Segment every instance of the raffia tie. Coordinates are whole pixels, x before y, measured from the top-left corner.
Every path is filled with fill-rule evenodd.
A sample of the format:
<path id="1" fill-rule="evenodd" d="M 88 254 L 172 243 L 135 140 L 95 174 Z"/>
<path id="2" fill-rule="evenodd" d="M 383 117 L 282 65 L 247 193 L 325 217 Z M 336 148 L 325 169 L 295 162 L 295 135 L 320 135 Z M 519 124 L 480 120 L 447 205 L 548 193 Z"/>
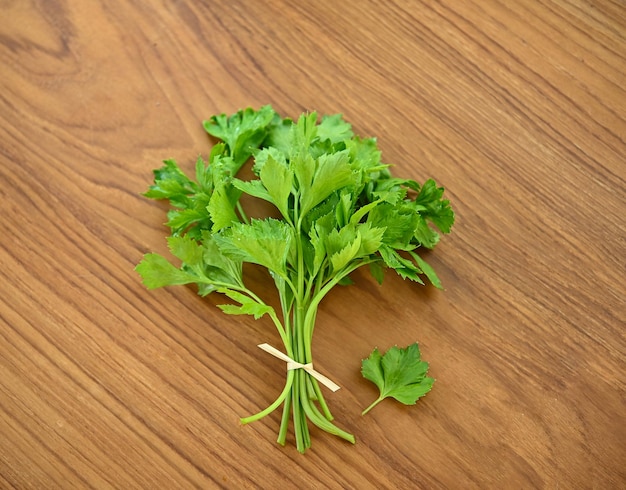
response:
<path id="1" fill-rule="evenodd" d="M 266 343 L 263 344 L 259 344 L 258 347 L 277 358 L 286 362 L 287 364 L 287 370 L 302 369 L 312 376 L 318 381 L 335 393 L 341 387 L 328 378 L 314 369 L 312 363 L 303 364 L 296 361 L 277 349 Z"/>

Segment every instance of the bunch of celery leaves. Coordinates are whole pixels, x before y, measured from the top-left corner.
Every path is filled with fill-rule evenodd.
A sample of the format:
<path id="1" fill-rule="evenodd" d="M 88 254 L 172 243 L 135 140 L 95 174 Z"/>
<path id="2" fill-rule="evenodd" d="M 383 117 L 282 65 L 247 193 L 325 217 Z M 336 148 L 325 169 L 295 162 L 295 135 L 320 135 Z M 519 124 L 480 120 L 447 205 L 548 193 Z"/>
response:
<path id="1" fill-rule="evenodd" d="M 296 121 L 281 117 L 269 105 L 256 110 L 248 108 L 230 116 L 218 115 L 204 122 L 205 130 L 219 141 L 212 148 L 207 163 L 200 157 L 196 163 L 194 179 L 187 177 L 174 160 L 167 160 L 162 167 L 154 171 L 154 182 L 145 194 L 148 198 L 169 200 L 172 207 L 168 214 L 169 250 L 181 263 L 176 266 L 159 254 L 146 254 L 137 269 L 148 288 L 195 283 L 201 296 L 219 292 L 231 300 L 220 307 L 225 313 L 253 315 L 257 319 L 267 314 L 276 327 L 288 357 L 301 364 L 312 364 L 312 341 L 318 308 L 322 300 L 334 286 L 350 284 L 349 274 L 366 265 L 375 279 L 382 284 L 384 268 L 391 268 L 403 277 L 423 284 L 423 277 L 440 289 L 441 285 L 435 272 L 418 253 L 419 248 L 431 249 L 439 242 L 440 234 L 449 232 L 454 220 L 454 214 L 440 187 L 431 179 L 422 184 L 412 180 L 392 177 L 388 165 L 381 163 L 381 154 L 374 138 L 360 138 L 354 135 L 349 124 L 339 115 L 318 118 L 316 113 L 303 114 Z M 270 406 L 256 414 L 242 419 L 244 424 L 260 419 L 283 405 L 283 414 L 277 442 L 285 444 L 290 418 L 293 422 L 297 449 L 303 453 L 311 444 L 308 421 L 328 432 L 354 443 L 354 436 L 336 426 L 317 380 L 303 369 L 287 370 L 285 388 Z M 243 263 L 257 264 L 268 269 L 280 297 L 280 313 L 244 285 Z M 243 193 L 275 205 L 277 218 L 249 219 L 241 203 Z M 237 177 L 239 170 L 251 160 L 253 179 L 243 180 Z"/>

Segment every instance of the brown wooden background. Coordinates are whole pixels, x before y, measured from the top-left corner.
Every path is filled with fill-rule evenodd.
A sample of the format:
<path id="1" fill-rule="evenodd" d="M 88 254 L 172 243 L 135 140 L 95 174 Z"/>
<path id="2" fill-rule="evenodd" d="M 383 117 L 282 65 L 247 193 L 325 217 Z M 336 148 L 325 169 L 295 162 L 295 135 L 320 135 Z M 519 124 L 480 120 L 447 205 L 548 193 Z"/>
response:
<path id="1" fill-rule="evenodd" d="M 0 2 L 0 482 L 2 488 L 559 488 L 626 488 L 625 372 L 626 166 L 626 7 L 622 1 L 543 0 L 431 1 L 192 1 L 4 0 Z M 282 388 L 285 364 L 255 348 L 261 341 L 280 345 L 269 321 L 227 317 L 214 307 L 220 298 L 200 299 L 190 287 L 146 292 L 133 268 L 145 251 L 165 251 L 165 207 L 140 197 L 163 158 L 176 158 L 186 170 L 211 147 L 200 122 L 214 114 L 268 103 L 291 118 L 306 110 L 344 114 L 361 136 L 377 136 L 386 162 L 395 164 L 396 174 L 421 180 L 432 177 L 445 186 L 458 216 L 454 231 L 429 258 L 445 283 L 445 293 L 404 282 L 389 273 L 382 288 L 363 272 L 352 287 L 337 290 L 323 303 L 313 348 L 318 367 L 344 388 L 328 398 L 338 423 L 357 435 L 355 447 L 315 430 L 312 449 L 302 457 L 290 439 L 285 449 L 274 444 L 280 414 L 242 428 L 237 419 L 266 406 Z M 364 418 L 359 412 L 377 396 L 375 387 L 359 377 L 360 361 L 376 346 L 406 345 L 418 340 L 437 380 L 434 391 L 412 408 L 385 401 Z M 256 273 L 249 284 L 262 291 L 271 284 L 266 276 Z"/>

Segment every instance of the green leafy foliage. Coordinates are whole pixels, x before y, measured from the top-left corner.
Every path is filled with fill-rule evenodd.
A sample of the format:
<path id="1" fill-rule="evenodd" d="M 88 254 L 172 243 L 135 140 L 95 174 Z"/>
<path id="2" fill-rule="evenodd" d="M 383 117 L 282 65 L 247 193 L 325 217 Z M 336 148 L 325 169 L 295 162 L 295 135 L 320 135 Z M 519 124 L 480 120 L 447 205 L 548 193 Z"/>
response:
<path id="1" fill-rule="evenodd" d="M 198 278 L 192 274 L 177 268 L 173 265 L 164 257 L 158 254 L 151 253 L 145 255 L 142 261 L 136 268 L 137 272 L 141 275 L 144 283 L 147 288 L 152 289 L 172 285 L 180 285 L 193 283 L 197 282 Z"/>
<path id="2" fill-rule="evenodd" d="M 235 223 L 223 233 L 215 236 L 218 247 L 221 253 L 232 259 L 261 265 L 282 276 L 286 276 L 287 264 L 287 257 L 291 248 L 292 240 L 292 229 L 282 221 L 269 218 L 264 220 L 253 220 L 249 223 Z"/>
<path id="3" fill-rule="evenodd" d="M 382 283 L 388 268 L 402 277 L 422 284 L 426 279 L 440 289 L 442 285 L 433 268 L 421 257 L 422 248 L 432 249 L 453 225 L 454 214 L 440 187 L 431 179 L 421 185 L 415 181 L 391 176 L 390 166 L 383 162 L 375 139 L 355 136 L 350 125 L 339 115 L 318 117 L 316 113 L 304 114 L 295 120 L 280 117 L 269 105 L 256 110 L 248 108 L 229 116 L 221 113 L 203 122 L 205 130 L 217 140 L 206 161 L 200 157 L 195 163 L 195 178 L 189 177 L 174 160 L 167 160 L 154 173 L 154 181 L 144 196 L 170 201 L 167 224 L 171 231 L 167 246 L 178 265 L 157 254 L 146 254 L 136 268 L 148 288 L 195 283 L 199 295 L 222 294 L 231 301 L 218 307 L 227 314 L 269 318 L 276 327 L 288 355 L 301 364 L 312 363 L 311 346 L 317 309 L 324 296 L 336 286 L 352 284 L 350 274 L 365 265 L 377 282 Z M 278 442 L 285 443 L 290 411 L 293 415 L 297 449 L 303 451 L 311 444 L 306 420 L 353 443 L 354 437 L 331 423 L 332 417 L 316 380 L 301 371 L 288 374 L 286 388 L 274 403 L 259 413 L 241 420 L 245 423 L 260 419 L 285 402 L 288 409 L 284 411 Z M 242 273 L 247 262 L 267 269 L 276 284 L 281 310 L 269 305 L 246 285 Z M 406 400 L 404 388 L 390 383 L 406 369 L 414 374 L 416 365 L 400 355 L 396 364 L 394 351 L 381 359 L 377 369 L 392 376 L 383 378 L 387 395 Z M 273 217 L 250 219 L 243 206 L 258 198 L 277 207 Z M 237 173 L 249 161 L 253 178 L 244 181 Z M 375 368 L 375 354 L 369 369 Z"/>
<path id="4" fill-rule="evenodd" d="M 278 116 L 268 104 L 257 111 L 251 108 L 239 111 L 231 116 L 227 116 L 224 114 L 213 116 L 208 120 L 204 122 L 204 128 L 211 135 L 223 141 L 227 147 L 234 162 L 233 175 L 261 144 L 266 137 L 271 124 Z"/>
<path id="5" fill-rule="evenodd" d="M 265 304 L 242 293 L 225 288 L 217 290 L 240 304 L 239 306 L 230 304 L 217 305 L 224 312 L 228 314 L 237 315 L 245 314 L 254 316 L 256 320 L 266 314 L 273 313 L 274 311 L 272 307 Z"/>
<path id="6" fill-rule="evenodd" d="M 368 358 L 362 361 L 362 376 L 376 384 L 380 392 L 380 396 L 362 412 L 365 414 L 387 397 L 391 397 L 406 405 L 415 404 L 417 400 L 430 391 L 434 382 L 433 378 L 427 377 L 428 363 L 422 360 L 418 345 L 414 343 L 406 348 L 392 347 L 383 355 L 375 348 Z"/>

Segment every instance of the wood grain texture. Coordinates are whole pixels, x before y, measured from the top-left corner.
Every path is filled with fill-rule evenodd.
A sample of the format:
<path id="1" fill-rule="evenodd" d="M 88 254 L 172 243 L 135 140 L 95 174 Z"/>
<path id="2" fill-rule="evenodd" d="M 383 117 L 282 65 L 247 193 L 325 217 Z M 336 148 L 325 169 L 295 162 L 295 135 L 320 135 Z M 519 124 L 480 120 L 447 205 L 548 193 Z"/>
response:
<path id="1" fill-rule="evenodd" d="M 626 8 L 622 1 L 372 1 L 122 1 L 2 0 L 0 14 L 0 488 L 626 488 L 625 360 L 626 286 Z M 328 398 L 337 422 L 358 437 L 354 446 L 313 430 L 313 448 L 304 456 L 274 443 L 280 414 L 242 428 L 237 419 L 268 405 L 283 387 L 284 364 L 255 348 L 259 342 L 279 343 L 268 321 L 227 317 L 215 307 L 220 298 L 199 298 L 190 287 L 147 292 L 132 269 L 145 251 L 165 252 L 165 207 L 140 197 L 163 158 L 176 158 L 187 170 L 211 145 L 199 122 L 214 114 L 267 103 L 292 118 L 305 110 L 344 114 L 359 135 L 377 136 L 386 162 L 395 164 L 396 174 L 421 180 L 432 177 L 445 186 L 458 216 L 455 229 L 429 257 L 445 284 L 445 293 L 407 283 L 388 273 L 383 288 L 361 273 L 353 286 L 335 291 L 321 306 L 314 344 L 316 365 L 344 388 Z M 375 387 L 359 377 L 360 360 L 374 348 L 417 341 L 437 380 L 433 391 L 413 408 L 385 401 L 364 418 L 359 412 L 376 397 Z M 272 298 L 268 277 L 253 270 L 250 285 Z"/>

